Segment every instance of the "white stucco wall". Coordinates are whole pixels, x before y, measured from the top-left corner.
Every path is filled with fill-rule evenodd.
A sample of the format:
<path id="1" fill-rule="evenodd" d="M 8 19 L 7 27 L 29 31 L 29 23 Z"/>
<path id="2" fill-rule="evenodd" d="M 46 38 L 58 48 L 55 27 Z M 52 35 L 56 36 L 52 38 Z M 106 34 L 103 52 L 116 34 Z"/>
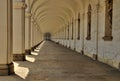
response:
<path id="1" fill-rule="evenodd" d="M 70 40 L 66 40 L 64 44 L 68 47 L 70 46 L 73 50 L 75 46 L 77 52 L 81 52 L 83 50 L 85 55 L 89 56 L 89 57 L 93 58 L 93 54 L 96 54 L 98 57 L 98 61 L 100 61 L 104 63 L 108 64 L 114 67 L 119 69 L 120 59 L 120 29 L 119 31 L 120 23 L 120 5 L 120 0 L 113 0 L 113 19 L 112 32 L 113 40 L 111 41 L 104 41 L 103 36 L 104 38 L 105 32 L 105 0 L 99 0 L 99 8 L 98 5 L 98 0 L 86 0 L 85 4 L 84 4 L 82 12 L 81 10 L 80 23 L 80 40 L 77 40 L 77 33 L 75 32 L 78 32 L 77 25 L 78 27 L 77 22 L 73 29 L 77 31 L 74 31 L 74 40 L 68 39 Z M 87 32 L 87 16 L 88 6 L 90 3 L 92 7 L 92 11 L 91 26 L 91 40 L 86 40 Z M 70 27 L 70 39 L 71 37 L 71 25 Z M 98 9 L 98 13 L 97 11 Z"/>

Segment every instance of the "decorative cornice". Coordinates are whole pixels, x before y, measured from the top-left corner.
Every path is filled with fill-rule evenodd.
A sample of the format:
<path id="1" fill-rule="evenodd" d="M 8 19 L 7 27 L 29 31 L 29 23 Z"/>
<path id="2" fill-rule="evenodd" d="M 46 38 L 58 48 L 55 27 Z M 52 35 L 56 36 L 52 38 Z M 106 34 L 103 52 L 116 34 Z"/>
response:
<path id="1" fill-rule="evenodd" d="M 23 2 L 17 2 L 13 3 L 13 8 L 16 9 L 23 9 L 27 8 L 27 5 Z"/>

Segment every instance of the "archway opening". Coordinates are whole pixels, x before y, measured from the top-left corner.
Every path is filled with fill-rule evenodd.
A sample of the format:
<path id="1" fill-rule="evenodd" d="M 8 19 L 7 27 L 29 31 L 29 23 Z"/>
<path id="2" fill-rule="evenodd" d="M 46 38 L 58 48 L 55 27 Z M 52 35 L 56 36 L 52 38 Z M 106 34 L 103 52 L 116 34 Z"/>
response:
<path id="1" fill-rule="evenodd" d="M 48 32 L 44 34 L 44 40 L 49 40 L 50 42 L 51 38 L 51 33 Z"/>

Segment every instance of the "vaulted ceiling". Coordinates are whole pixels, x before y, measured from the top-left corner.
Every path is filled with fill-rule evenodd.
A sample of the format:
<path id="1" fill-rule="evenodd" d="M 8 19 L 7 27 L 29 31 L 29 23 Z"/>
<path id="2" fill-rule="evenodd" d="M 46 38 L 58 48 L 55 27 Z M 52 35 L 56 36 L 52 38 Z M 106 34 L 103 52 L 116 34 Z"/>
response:
<path id="1" fill-rule="evenodd" d="M 32 17 L 37 24 L 38 24 L 41 29 L 41 30 L 43 33 L 48 32 L 53 33 L 55 32 L 62 27 L 63 27 L 74 18 L 74 19 L 77 18 L 79 12 L 82 11 L 84 3 L 87 0 L 28 0 L 29 5 L 30 9 L 31 7 Z"/>

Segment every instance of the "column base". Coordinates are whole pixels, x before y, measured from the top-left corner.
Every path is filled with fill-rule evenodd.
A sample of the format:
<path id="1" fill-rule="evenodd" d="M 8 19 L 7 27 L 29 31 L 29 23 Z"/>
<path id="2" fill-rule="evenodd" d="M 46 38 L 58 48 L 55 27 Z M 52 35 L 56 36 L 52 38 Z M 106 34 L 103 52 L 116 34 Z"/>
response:
<path id="1" fill-rule="evenodd" d="M 76 51 L 76 48 L 74 48 L 74 51 Z"/>
<path id="2" fill-rule="evenodd" d="M 84 55 L 84 51 L 82 50 L 81 49 L 81 54 Z"/>
<path id="3" fill-rule="evenodd" d="M 99 57 L 95 54 L 93 54 L 93 60 L 97 60 L 97 57 Z"/>
<path id="4" fill-rule="evenodd" d="M 59 44 L 59 42 L 56 42 L 56 44 Z"/>
<path id="5" fill-rule="evenodd" d="M 26 49 L 25 52 L 25 54 L 30 55 L 31 55 L 31 50 L 30 49 Z"/>
<path id="6" fill-rule="evenodd" d="M 32 47 L 31 46 L 31 51 L 35 51 L 33 50 L 35 49 L 44 41 L 42 41 L 36 45 Z"/>
<path id="7" fill-rule="evenodd" d="M 118 69 L 120 72 L 120 64 L 119 62 Z"/>
<path id="8" fill-rule="evenodd" d="M 32 48 L 31 46 L 31 51 L 34 51 L 34 48 L 35 50 L 37 46 L 33 46 Z"/>
<path id="9" fill-rule="evenodd" d="M 25 58 L 25 54 L 13 54 L 13 60 L 16 61 L 25 61 L 26 59 Z"/>
<path id="10" fill-rule="evenodd" d="M 34 51 L 35 47 L 33 47 L 32 46 L 31 51 Z"/>
<path id="11" fill-rule="evenodd" d="M 14 74 L 14 67 L 13 63 L 9 63 L 11 64 L 0 64 L 0 76 L 4 76 Z"/>

